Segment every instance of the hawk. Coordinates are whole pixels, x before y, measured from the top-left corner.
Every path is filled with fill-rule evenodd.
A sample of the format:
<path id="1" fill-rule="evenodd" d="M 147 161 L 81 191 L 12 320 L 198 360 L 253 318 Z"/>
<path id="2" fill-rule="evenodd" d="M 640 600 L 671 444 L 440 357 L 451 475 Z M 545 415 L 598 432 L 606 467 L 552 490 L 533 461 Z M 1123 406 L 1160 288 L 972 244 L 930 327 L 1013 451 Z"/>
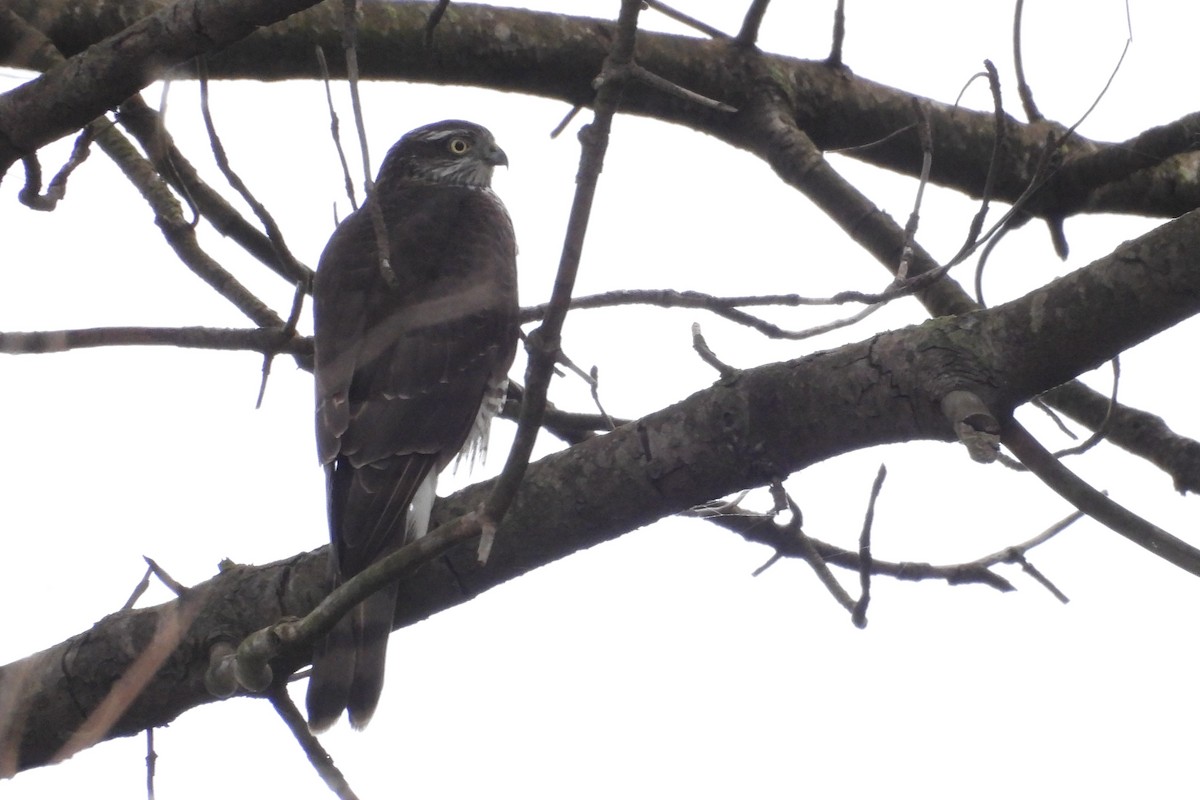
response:
<path id="1" fill-rule="evenodd" d="M 326 472 L 331 582 L 334 587 L 427 531 L 438 473 L 459 455 L 481 453 L 491 418 L 503 401 L 507 373 L 516 352 L 518 316 L 515 237 L 507 210 L 490 188 L 493 169 L 508 162 L 488 130 L 472 122 L 449 120 L 420 127 L 404 135 L 387 153 L 369 199 L 336 228 L 320 259 L 314 282 L 316 429 L 318 456 Z M 327 728 L 346 710 L 353 728 L 368 724 L 382 691 L 387 640 L 392 627 L 397 585 L 377 592 L 346 615 L 316 649 L 307 695 L 308 724 L 317 731 Z M 386 242 L 388 262 L 379 259 L 379 242 Z M 384 235 L 376 234 L 381 211 Z"/>

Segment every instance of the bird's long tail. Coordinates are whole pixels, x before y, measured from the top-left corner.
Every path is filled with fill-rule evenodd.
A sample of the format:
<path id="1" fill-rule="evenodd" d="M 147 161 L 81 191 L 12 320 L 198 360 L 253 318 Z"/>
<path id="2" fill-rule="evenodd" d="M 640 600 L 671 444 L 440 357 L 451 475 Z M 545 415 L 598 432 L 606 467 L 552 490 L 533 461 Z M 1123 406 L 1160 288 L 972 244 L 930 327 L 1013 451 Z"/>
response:
<path id="1" fill-rule="evenodd" d="M 399 584 L 391 584 L 370 596 L 344 616 L 315 648 L 311 675 L 307 690 L 306 703 L 310 730 L 317 732 L 327 730 L 346 709 L 352 728 L 362 729 L 368 724 L 379 701 L 384 681 L 387 646 L 392 627 Z M 404 525 L 403 543 L 410 542 L 425 535 L 436 490 L 436 473 L 431 471 L 422 480 L 412 498 Z"/>

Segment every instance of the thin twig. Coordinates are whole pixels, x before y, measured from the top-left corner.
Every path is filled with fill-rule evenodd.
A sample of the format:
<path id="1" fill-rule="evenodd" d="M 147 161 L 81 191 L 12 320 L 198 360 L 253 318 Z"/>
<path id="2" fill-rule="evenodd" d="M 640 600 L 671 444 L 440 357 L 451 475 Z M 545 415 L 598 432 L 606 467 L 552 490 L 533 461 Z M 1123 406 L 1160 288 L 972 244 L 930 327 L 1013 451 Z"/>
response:
<path id="1" fill-rule="evenodd" d="M 644 0 L 645 7 L 658 12 L 672 19 L 696 30 L 714 39 L 729 40 L 731 36 L 676 9 L 658 0 Z"/>
<path id="2" fill-rule="evenodd" d="M 737 109 L 729 104 L 707 97 L 667 80 L 648 70 L 636 64 L 628 65 L 629 77 L 669 96 L 692 103 L 704 108 L 730 114 L 736 113 Z"/>
<path id="3" fill-rule="evenodd" d="M 610 431 L 627 424 L 630 420 L 609 417 L 606 412 L 602 414 L 587 414 L 562 411 L 547 401 L 542 420 L 542 427 L 548 432 L 569 444 L 576 444 L 593 437 L 600 431 Z M 506 401 L 500 415 L 504 418 L 514 421 L 519 419 L 523 387 L 510 380 Z"/>
<path id="4" fill-rule="evenodd" d="M 1088 107 L 1083 113 L 1062 135 L 1059 139 L 1060 144 L 1065 143 L 1098 106 L 1111 87 L 1114 80 L 1122 66 L 1132 44 L 1133 40 L 1132 26 L 1128 1 L 1125 5 L 1127 28 L 1127 38 L 1123 46 L 1122 51 L 1108 77 L 1104 85 Z"/>
<path id="5" fill-rule="evenodd" d="M 1058 412 L 1044 401 L 1041 396 L 1033 398 L 1030 402 L 1030 405 L 1039 410 L 1050 419 L 1053 424 L 1057 427 L 1059 431 L 1069 438 L 1077 441 L 1079 438 L 1077 434 L 1069 428 Z M 1113 403 L 1108 403 L 1109 411 L 1113 408 Z M 1104 416 L 1108 416 L 1107 412 Z"/>
<path id="6" fill-rule="evenodd" d="M 507 460 L 482 510 L 483 535 L 479 555 L 486 560 L 495 529 L 513 501 L 528 464 L 544 412 L 548 387 L 561 342 L 561 331 L 569 306 L 590 217 L 592 204 L 609 139 L 613 117 L 619 105 L 624 82 L 614 76 L 632 62 L 638 17 L 641 7 L 641 0 L 623 0 L 612 47 L 599 76 L 593 123 L 581 130 L 582 149 L 574 196 L 555 282 L 544 321 L 529 337 L 525 391 L 518 428 Z"/>
<path id="7" fill-rule="evenodd" d="M 886 467 L 882 463 L 873 483 L 860 535 L 858 552 L 859 560 L 860 596 L 852 611 L 852 622 L 860 629 L 865 628 L 867 623 L 866 613 L 870 602 L 870 584 L 872 572 L 871 535 L 876 503 L 886 476 Z"/>
<path id="8" fill-rule="evenodd" d="M 1015 587 L 1006 579 L 991 570 L 996 565 L 1014 563 L 1013 554 L 1024 554 L 1049 540 L 1083 517 L 1083 512 L 1075 511 L 1027 541 L 967 562 L 945 565 L 935 565 L 919 562 L 890 562 L 871 557 L 871 576 L 885 576 L 900 580 L 946 580 L 950 585 L 983 584 L 1004 592 L 1013 591 Z M 774 515 L 742 509 L 736 502 L 724 502 L 719 504 L 701 506 L 682 512 L 681 516 L 702 518 L 736 533 L 747 541 L 766 545 L 775 549 L 776 553 L 770 563 L 775 563 L 779 558 L 803 556 L 795 547 L 795 540 L 785 535 L 782 527 L 774 523 Z M 810 541 L 827 564 L 858 572 L 862 569 L 861 553 L 841 548 L 809 536 Z"/>
<path id="9" fill-rule="evenodd" d="M 146 767 L 146 780 L 147 796 L 148 800 L 154 800 L 155 794 L 154 781 L 156 769 L 157 756 L 154 745 L 154 728 L 150 727 L 146 729 L 146 755 L 145 759 Z"/>
<path id="10" fill-rule="evenodd" d="M 807 297 L 795 294 L 769 295 L 719 296 L 690 290 L 650 289 L 623 289 L 572 298 L 570 306 L 571 311 L 639 304 L 668 308 L 697 308 L 719 313 L 743 306 L 782 306 L 791 307 L 837 305 L 850 303 L 877 302 L 880 296 L 851 292 L 844 292 L 828 297 Z M 523 323 L 536 321 L 544 317 L 547 307 L 547 303 L 521 309 L 519 320 Z"/>
<path id="11" fill-rule="evenodd" d="M 177 148 L 166 128 L 161 114 L 148 106 L 140 95 L 133 95 L 118 108 L 117 121 L 137 140 L 160 174 L 184 198 L 195 217 L 203 216 L 223 236 L 230 239 L 259 261 L 292 283 L 311 280 L 312 270 L 295 259 L 282 264 L 270 239 L 201 178 L 195 168 Z"/>
<path id="12" fill-rule="evenodd" d="M 1076 455 L 1087 451 L 1106 438 L 1112 422 L 1114 409 L 1116 408 L 1120 381 L 1120 360 L 1118 355 L 1112 359 L 1113 380 L 1112 387 L 1105 415 L 1100 424 L 1087 439 L 1077 445 L 1057 451 L 1054 455 L 1058 458 L 1070 455 Z"/>
<path id="13" fill-rule="evenodd" d="M 1013 561 L 1021 566 L 1023 570 L 1058 599 L 1061 603 L 1066 604 L 1070 602 L 1068 597 L 1060 590 L 1039 570 L 1035 567 L 1022 555 L 1015 556 Z"/>
<path id="14" fill-rule="evenodd" d="M 599 371 L 597 366 L 593 365 L 590 371 L 590 376 L 591 396 L 596 407 L 600 414 L 605 420 L 609 431 L 613 430 L 617 427 L 612 418 L 605 409 L 599 397 Z"/>
<path id="15" fill-rule="evenodd" d="M 799 508 L 791 497 L 787 496 L 788 506 L 792 513 L 792 518 L 786 528 L 787 534 L 795 540 L 804 559 L 813 570 L 822 584 L 842 607 L 853 614 L 856 605 L 854 601 L 833 575 L 825 560 L 810 538 L 804 533 L 801 522 L 802 518 Z"/>
<path id="16" fill-rule="evenodd" d="M 290 340 L 295 335 L 303 307 L 306 290 L 306 285 L 302 282 L 297 284 L 288 318 L 280 332 L 280 341 Z M 276 349 L 265 352 L 262 370 L 262 377 L 258 394 L 256 400 L 255 408 L 260 409 L 274 358 L 280 351 Z"/>
<path id="17" fill-rule="evenodd" d="M 344 775 L 337 767 L 332 758 L 309 729 L 303 716 L 295 705 L 287 691 L 286 684 L 274 685 L 267 697 L 277 713 L 287 726 L 317 773 L 332 792 L 341 800 L 357 800 L 357 796 L 348 783 Z"/>
<path id="18" fill-rule="evenodd" d="M 1032 91 L 1028 84 L 1024 73 L 1021 42 L 1021 29 L 1024 4 L 1024 0 L 1017 0 L 1015 5 L 1013 25 L 1013 53 L 1018 92 L 1027 118 L 1030 123 L 1041 122 L 1044 118 L 1034 102 Z"/>
<path id="19" fill-rule="evenodd" d="M 849 290 L 828 298 L 810 298 L 792 295 L 718 297 L 694 291 L 656 290 L 618 290 L 572 299 L 571 310 L 594 309 L 625 305 L 642 304 L 667 308 L 678 307 L 703 309 L 734 322 L 751 328 L 771 338 L 797 341 L 823 334 L 856 323 L 878 310 L 881 304 L 920 290 L 922 286 L 938 277 L 934 276 L 909 283 L 894 283 L 884 292 L 871 294 Z M 801 330 L 788 330 L 736 308 L 740 306 L 778 305 L 787 306 L 834 305 L 865 302 L 871 306 L 849 317 Z M 534 321 L 544 316 L 547 306 L 543 304 L 521 310 L 521 322 Z"/>
<path id="20" fill-rule="evenodd" d="M 960 253 L 972 249 L 977 241 L 988 213 L 1000 160 L 1006 140 L 1006 129 L 1002 97 L 998 73 L 993 63 L 985 59 L 985 72 L 993 102 L 993 145 L 988 170 L 980 200 L 980 207 L 970 223 L 966 240 L 960 249 Z M 981 294 L 977 279 L 977 295 Z"/>
<path id="21" fill-rule="evenodd" d="M 344 178 L 345 188 L 352 210 L 358 210 L 356 192 L 340 135 L 340 119 L 337 113 L 332 95 L 331 81 L 326 58 L 322 47 L 318 44 L 315 49 L 318 64 L 324 87 L 330 118 L 330 129 L 332 138 Z"/>
<path id="22" fill-rule="evenodd" d="M 160 174 L 115 127 L 110 126 L 97 133 L 97 144 L 114 160 L 151 206 L 156 216 L 156 223 L 181 262 L 240 311 L 261 327 L 282 327 L 283 321 L 264 303 L 213 258 L 200 246 L 193 226 L 183 219 L 179 203 Z"/>
<path id="23" fill-rule="evenodd" d="M 561 134 L 584 107 L 582 104 L 576 104 L 571 108 L 563 118 L 550 133 L 549 138 L 554 140 Z"/>
<path id="24" fill-rule="evenodd" d="M 1056 451 L 1052 454 L 1055 459 L 1084 453 L 1106 438 L 1112 423 L 1115 411 L 1119 405 L 1117 401 L 1120 379 L 1120 365 L 1119 356 L 1112 359 L 1113 384 L 1104 415 L 1089 437 L 1079 444 Z M 1077 438 L 1053 412 L 1042 403 L 1035 401 L 1035 404 L 1051 417 L 1062 431 L 1072 438 Z M 1000 460 L 1005 466 L 1017 472 L 1028 471 L 1028 467 L 1019 461 L 1005 457 Z"/>
<path id="25" fill-rule="evenodd" d="M 932 167 L 933 151 L 933 140 L 930 120 L 923 104 L 917 99 L 912 102 L 918 118 L 918 135 L 922 151 L 922 166 L 913 208 L 904 229 L 905 238 L 901 253 L 901 259 L 895 271 L 896 281 L 905 281 L 908 276 L 910 263 L 913 257 L 913 245 L 919 225 L 920 210 Z"/>
<path id="26" fill-rule="evenodd" d="M 261 203 L 233 168 L 215 127 L 209 101 L 207 71 L 207 60 L 202 58 L 198 63 L 201 113 L 215 160 L 224 177 L 251 209 L 262 225 L 273 248 L 280 265 L 280 274 L 294 274 L 301 271 L 296 260 L 287 245 L 281 229 L 265 206 Z"/>
<path id="27" fill-rule="evenodd" d="M 385 283 L 394 288 L 399 284 L 390 262 L 391 247 L 381 204 L 369 202 L 374 192 L 373 174 L 370 164 L 369 150 L 359 89 L 359 74 L 357 56 L 357 39 L 359 0 L 343 0 L 343 42 L 352 106 L 359 143 L 365 191 L 364 206 L 369 213 L 375 237 L 379 272 Z"/>
<path id="28" fill-rule="evenodd" d="M 65 196 L 68 181 L 70 174 L 84 162 L 90 153 L 90 146 L 99 127 L 112 125 L 107 119 L 93 121 L 85 126 L 75 140 L 70 156 L 58 173 L 51 179 L 45 194 L 41 194 L 41 169 L 36 154 L 31 154 L 23 160 L 26 170 L 26 184 L 18 194 L 18 199 L 21 203 L 34 210 L 45 211 L 52 211 Z"/>
<path id="29" fill-rule="evenodd" d="M 174 83 L 169 75 L 163 82 L 157 113 L 146 107 L 147 111 L 154 115 L 153 144 L 150 148 L 143 145 L 162 176 L 166 180 L 181 194 L 191 214 L 191 219 L 187 222 L 194 228 L 200 223 L 201 215 L 198 201 L 194 196 L 189 185 L 181 179 L 181 175 L 173 158 L 162 159 L 157 155 L 167 151 L 168 146 L 173 146 L 166 124 L 170 91 Z M 279 262 L 272 246 L 271 262 Z M 137 95 L 136 100 L 140 102 L 141 96 Z M 130 97 L 127 103 L 135 99 Z"/>
<path id="30" fill-rule="evenodd" d="M 148 566 L 142 577 L 136 585 L 131 594 L 121 608 L 122 612 L 133 608 L 137 601 L 149 589 L 150 578 L 152 574 L 152 569 Z"/>
<path id="31" fill-rule="evenodd" d="M 178 597 L 184 596 L 188 588 L 176 580 L 168 573 L 153 559 L 147 556 L 143 556 L 144 561 L 146 562 L 150 571 L 161 583 Z"/>
<path id="32" fill-rule="evenodd" d="M 735 379 L 740 371 L 719 359 L 706 342 L 698 323 L 693 323 L 691 327 L 693 348 L 703 361 L 717 370 L 722 382 L 729 382 Z"/>
<path id="33" fill-rule="evenodd" d="M 302 357 L 311 357 L 312 343 L 310 338 L 296 335 L 284 336 L 281 328 L 223 329 L 200 327 L 169 328 L 164 327 L 106 327 L 100 328 L 29 332 L 0 332 L 0 354 L 41 354 L 104 346 L 145 346 L 150 345 L 219 350 L 245 350 L 263 353 L 280 352 Z"/>
<path id="34" fill-rule="evenodd" d="M 856 145 L 850 145 L 838 148 L 829 148 L 824 152 L 844 154 L 865 151 L 880 146 L 913 130 L 916 128 L 916 123 L 906 125 L 902 126 L 879 138 L 871 141 Z"/>
<path id="35" fill-rule="evenodd" d="M 1077 508 L 1106 526 L 1156 555 L 1194 575 L 1200 576 L 1200 550 L 1152 524 L 1110 499 L 1075 475 L 1050 453 L 1019 423 L 1010 419 L 1005 426 L 1002 441 L 1024 465 L 1049 487 Z"/>
<path id="36" fill-rule="evenodd" d="M 454 547 L 481 536 L 485 528 L 479 513 L 468 513 L 454 519 L 375 562 L 331 591 L 312 611 L 300 619 L 283 621 L 257 631 L 246 637 L 233 649 L 212 654 L 205 685 L 221 685 L 225 691 L 234 691 L 238 685 L 251 691 L 263 691 L 275 681 L 270 662 L 281 654 L 306 651 L 314 641 L 326 635 L 338 621 L 366 598 L 420 566 L 443 555 Z M 226 684 L 231 674 L 235 678 L 236 684 L 231 690 Z"/>

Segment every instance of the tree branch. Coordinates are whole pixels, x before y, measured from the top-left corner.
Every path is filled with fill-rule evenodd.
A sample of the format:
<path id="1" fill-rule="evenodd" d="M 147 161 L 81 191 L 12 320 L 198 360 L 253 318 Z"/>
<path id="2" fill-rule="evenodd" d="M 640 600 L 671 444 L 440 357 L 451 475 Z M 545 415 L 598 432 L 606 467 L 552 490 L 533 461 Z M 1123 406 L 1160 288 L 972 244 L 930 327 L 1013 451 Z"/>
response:
<path id="1" fill-rule="evenodd" d="M 79 128 L 113 108 L 161 76 L 166 68 L 245 38 L 258 27 L 268 25 L 316 4 L 320 0 L 246 0 L 235 5 L 209 0 L 181 0 L 140 20 L 32 81 L 0 96 L 0 177 L 22 157 Z"/>
<path id="2" fill-rule="evenodd" d="M 264 353 L 284 353 L 307 358 L 312 356 L 312 338 L 286 333 L 280 328 L 226 329 L 199 327 L 168 328 L 164 327 L 106 327 L 100 328 L 29 332 L 0 332 L 0 353 L 13 354 L 36 354 L 62 352 L 78 349 L 109 346 L 170 346 L 188 348 L 223 350 L 246 350 Z"/>
<path id="3" fill-rule="evenodd" d="M 1083 371 L 1200 308 L 1200 271 L 1194 264 L 1200 249 L 1200 211 L 1167 224 L 1101 260 L 1019 300 L 974 314 L 940 319 L 792 361 L 743 370 L 732 383 L 715 385 L 661 411 L 531 464 L 499 532 L 491 558 L 482 566 L 470 541 L 452 546 L 443 558 L 422 565 L 400 584 L 396 625 L 407 625 L 542 565 L 712 499 L 759 486 L 839 454 L 879 444 L 924 439 L 951 441 L 954 433 L 938 406 L 949 391 L 970 388 L 1000 414 L 1063 380 L 1059 370 Z M 46 763 L 95 710 L 150 642 L 160 621 L 175 605 L 111 614 L 87 632 L 0 671 L 0 764 L 10 771 Z M 213 700 L 204 682 L 209 652 L 217 642 L 238 642 L 251 632 L 310 612 L 324 596 L 325 555 L 322 549 L 263 567 L 230 567 L 211 580 L 186 592 L 179 603 L 203 597 L 195 621 L 158 671 L 103 736 L 122 736 L 169 721 L 186 709 Z M 1095 345 L 1059 349 L 1057 367 L 1046 368 L 1028 331 L 1042 309 L 1055 307 L 1057 292 L 1085 298 L 1094 290 L 1122 298 L 1109 314 L 1076 314 L 1056 321 L 1055 336 L 1064 341 L 1091 340 Z M 438 503 L 432 523 L 436 527 L 478 509 L 492 486 L 483 482 Z M 1176 539 L 1171 556 L 1173 563 L 1200 563 L 1200 553 Z M 273 665 L 277 675 L 298 667 L 305 656 L 296 653 Z M 1141 303 L 1153 304 L 1160 312 L 1147 315 Z"/>
<path id="4" fill-rule="evenodd" d="M 930 116 L 938 159 L 930 180 L 980 198 L 993 147 L 993 115 L 929 101 L 858 77 L 824 63 L 732 49 L 727 40 L 705 40 L 647 32 L 639 38 L 639 63 L 646 69 L 692 91 L 740 109 L 759 89 L 743 67 L 747 60 L 759 64 L 780 90 L 795 97 L 794 120 L 822 150 L 843 150 L 874 141 L 881 144 L 849 151 L 848 155 L 903 174 L 918 175 L 922 156 L 914 134 L 890 137 L 910 115 L 913 99 L 922 99 Z M 365 0 L 362 27 L 373 34 L 358 50 L 362 78 L 463 84 L 558 98 L 572 105 L 590 103 L 594 95 L 591 86 L 615 33 L 611 22 L 455 2 L 428 48 L 424 42 L 427 19 L 435 3 Z M 340 49 L 336 11 L 321 5 L 278 25 L 263 28 L 213 57 L 209 67 L 213 78 L 320 79 L 312 45 Z M 1130 178 L 1098 187 L 1068 209 L 1054 208 L 1055 194 L 1047 194 L 1047 208 L 1032 204 L 1030 213 L 1073 213 L 1081 209 L 1174 217 L 1200 205 L 1200 158 L 1191 147 L 1154 149 Z M 643 88 L 634 88 L 624 96 L 622 110 L 690 126 L 737 146 L 738 123 L 725 114 Z M 118 10 L 104 17 L 88 17 L 90 6 L 46 23 L 46 33 L 66 52 L 75 52 L 118 30 L 114 23 L 160 11 L 154 0 L 110 0 Z M 1045 125 L 1024 125 L 1009 118 L 1005 157 L 996 171 L 994 200 L 1013 203 L 1029 184 L 1045 141 Z M 68 113 L 63 84 L 15 89 L 30 96 L 21 101 L 57 109 L 57 114 L 40 114 L 24 123 L 39 146 L 83 126 L 91 117 Z M 237 4 L 260 18 L 270 6 L 280 20 L 284 7 L 312 5 L 301 0 Z M 1105 146 L 1074 135 L 1064 146 L 1064 162 Z M 39 0 L 0 0 L 0 4 L 31 20 L 39 9 Z M 92 113 L 94 117 L 148 83 L 150 78 Z M 0 38 L 0 63 L 9 63 L 13 49 Z M 502 47 L 496 47 L 496 30 L 508 32 Z M 132 64 L 127 68 L 155 75 L 149 67 Z M 13 101 L 0 95 L 0 112 Z M 196 52 L 171 60 L 178 65 Z M 173 74 L 189 74 L 185 64 Z"/>

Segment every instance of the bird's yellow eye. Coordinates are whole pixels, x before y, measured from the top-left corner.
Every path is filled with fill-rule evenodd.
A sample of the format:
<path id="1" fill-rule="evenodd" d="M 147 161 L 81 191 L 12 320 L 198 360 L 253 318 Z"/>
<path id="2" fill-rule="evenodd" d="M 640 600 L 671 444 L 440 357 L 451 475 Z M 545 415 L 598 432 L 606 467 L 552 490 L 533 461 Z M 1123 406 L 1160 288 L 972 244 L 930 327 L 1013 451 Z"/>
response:
<path id="1" fill-rule="evenodd" d="M 461 155 L 467 152 L 471 146 L 470 142 L 465 139 L 456 137 L 451 139 L 448 144 L 449 151 L 457 155 Z"/>

